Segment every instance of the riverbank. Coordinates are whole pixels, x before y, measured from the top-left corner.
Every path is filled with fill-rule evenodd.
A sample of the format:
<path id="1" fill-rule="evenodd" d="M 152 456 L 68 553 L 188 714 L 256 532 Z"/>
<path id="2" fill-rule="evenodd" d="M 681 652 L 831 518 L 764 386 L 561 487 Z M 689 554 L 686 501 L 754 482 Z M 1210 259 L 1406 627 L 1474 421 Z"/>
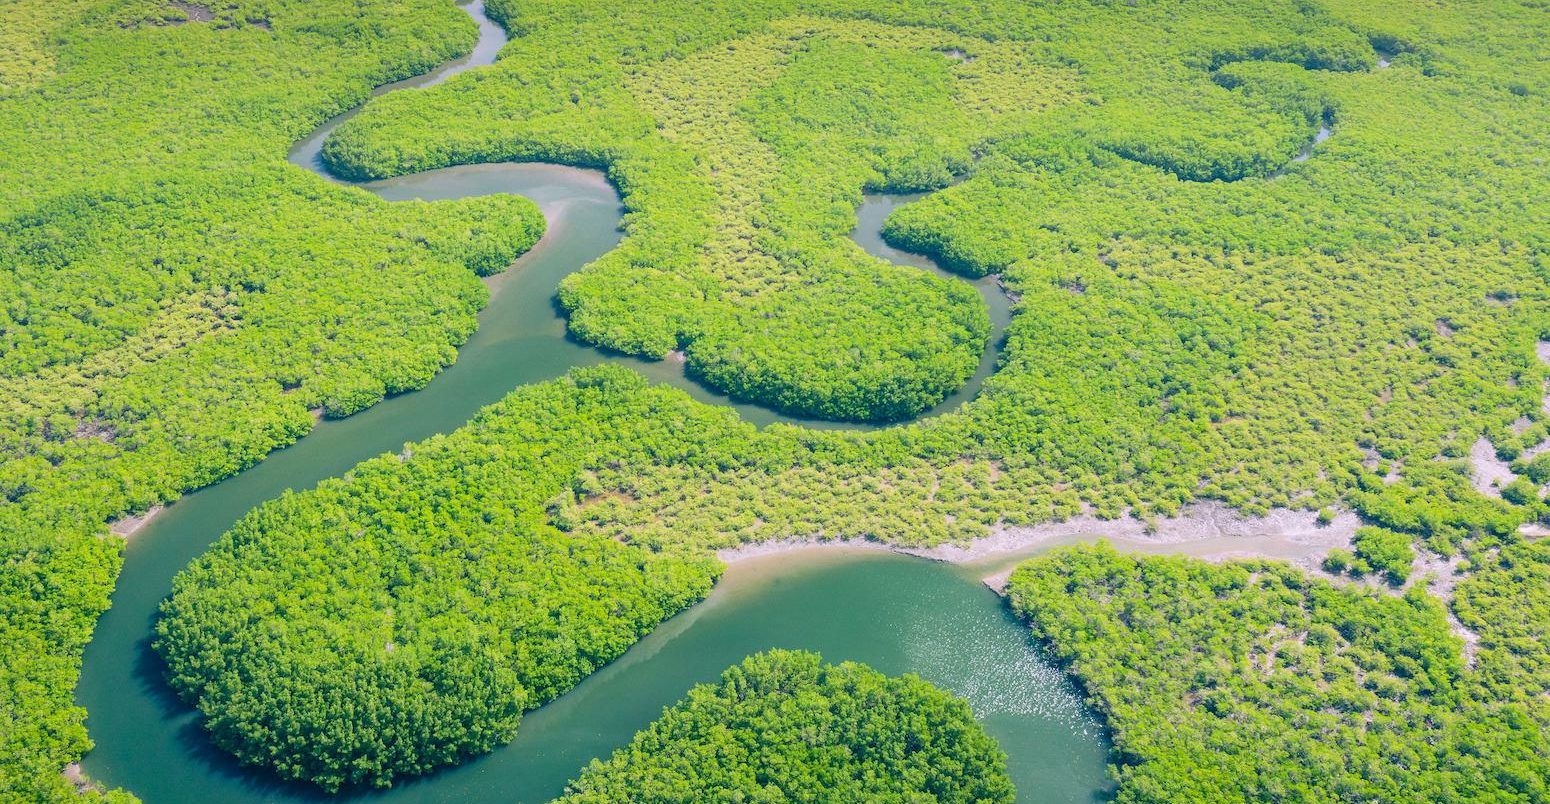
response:
<path id="1" fill-rule="evenodd" d="M 1120 552 L 1184 556 L 1214 563 L 1235 560 L 1269 560 L 1289 562 L 1309 575 L 1340 586 L 1353 586 L 1397 597 L 1419 583 L 1444 606 L 1450 630 L 1463 642 L 1463 657 L 1468 668 L 1475 665 L 1480 637 L 1457 618 L 1451 606 L 1454 587 L 1464 577 L 1462 556 L 1446 558 L 1422 550 L 1417 553 L 1405 584 L 1392 586 L 1373 575 L 1358 579 L 1325 571 L 1321 562 L 1332 548 L 1348 548 L 1361 521 L 1354 513 L 1342 512 L 1326 524 L 1318 524 L 1317 513 L 1277 509 L 1260 518 L 1248 517 L 1215 501 L 1188 506 L 1180 516 L 1159 520 L 1154 529 L 1135 519 L 1103 520 L 1089 516 L 1024 528 L 1006 528 L 966 545 L 943 545 L 931 548 L 907 548 L 864 539 L 827 540 L 779 540 L 721 550 L 716 555 L 730 566 L 795 552 L 891 552 L 982 570 L 979 580 L 998 595 L 1004 594 L 1010 576 L 1021 563 L 1058 547 L 1106 540 Z"/>
<path id="2" fill-rule="evenodd" d="M 1060 546 L 1107 539 L 1122 551 L 1184 555 L 1210 561 L 1250 558 L 1288 561 L 1307 570 L 1317 570 L 1329 549 L 1348 546 L 1361 521 L 1354 513 L 1340 512 L 1327 524 L 1319 524 L 1317 512 L 1276 509 L 1263 517 L 1249 517 L 1216 501 L 1188 505 L 1179 516 L 1160 519 L 1150 524 L 1131 518 L 1107 520 L 1088 515 L 1029 527 L 1001 527 L 990 535 L 965 545 L 943 545 L 927 548 L 901 546 L 863 539 L 823 540 L 795 539 L 744 545 L 719 551 L 716 556 L 728 564 L 800 550 L 862 550 L 894 552 L 954 564 L 985 568 L 984 583 L 999 591 L 1014 566 L 1024 560 Z"/>
<path id="3" fill-rule="evenodd" d="M 110 532 L 114 535 L 120 536 L 127 539 L 132 537 L 155 519 L 166 509 L 166 505 L 158 504 L 137 515 L 126 515 L 109 523 Z"/>

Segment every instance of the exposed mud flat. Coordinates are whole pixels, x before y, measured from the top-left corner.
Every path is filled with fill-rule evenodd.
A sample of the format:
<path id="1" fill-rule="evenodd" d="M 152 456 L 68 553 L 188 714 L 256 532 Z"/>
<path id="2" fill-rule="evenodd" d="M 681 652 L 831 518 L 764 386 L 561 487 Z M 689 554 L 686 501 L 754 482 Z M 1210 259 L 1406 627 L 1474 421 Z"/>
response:
<path id="1" fill-rule="evenodd" d="M 1188 506 L 1181 515 L 1148 523 L 1131 518 L 1108 521 L 1089 515 L 1031 527 L 1002 527 L 989 536 L 964 545 L 944 545 L 928 548 L 898 546 L 865 539 L 784 540 L 744 545 L 719 551 L 716 556 L 728 564 L 788 552 L 813 549 L 889 551 L 955 564 L 972 565 L 985 569 L 984 583 L 1000 591 L 1014 567 L 1023 560 L 1062 546 L 1108 540 L 1115 548 L 1125 552 L 1184 555 L 1211 561 L 1242 559 L 1285 560 L 1314 572 L 1332 547 L 1348 547 L 1360 521 L 1353 513 L 1341 512 L 1329 524 L 1319 525 L 1316 512 L 1277 509 L 1262 517 L 1249 517 L 1215 501 Z"/>
<path id="2" fill-rule="evenodd" d="M 139 531 L 152 521 L 166 508 L 162 505 L 157 505 L 140 514 L 123 517 L 110 523 L 110 532 L 127 539 Z"/>
<path id="3" fill-rule="evenodd" d="M 1132 518 L 1105 520 L 1090 515 L 1029 527 L 1005 527 L 986 538 L 965 546 L 943 545 L 917 554 L 958 563 L 968 563 L 1013 554 L 1054 542 L 1082 536 L 1105 537 L 1118 542 L 1153 545 L 1187 545 L 1226 539 L 1225 548 L 1253 553 L 1266 553 L 1259 543 L 1306 546 L 1322 549 L 1347 544 L 1361 522 L 1353 513 L 1341 512 L 1329 524 L 1320 525 L 1317 512 L 1275 508 L 1263 517 L 1248 516 L 1221 503 L 1210 501 L 1186 506 L 1180 515 L 1146 522 Z M 1285 551 L 1280 550 L 1266 557 L 1281 557 Z"/>

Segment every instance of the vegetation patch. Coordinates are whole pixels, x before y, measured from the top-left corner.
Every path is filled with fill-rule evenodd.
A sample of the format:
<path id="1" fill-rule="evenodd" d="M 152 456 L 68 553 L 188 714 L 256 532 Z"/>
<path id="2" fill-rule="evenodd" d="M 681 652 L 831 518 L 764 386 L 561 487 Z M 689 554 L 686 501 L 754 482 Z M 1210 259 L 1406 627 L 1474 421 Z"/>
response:
<path id="1" fill-rule="evenodd" d="M 253 511 L 178 579 L 157 626 L 156 648 L 167 661 L 172 687 L 201 710 L 213 740 L 242 760 L 334 791 L 345 785 L 389 785 L 396 776 L 422 773 L 511 741 L 522 713 L 553 699 L 615 657 L 664 619 L 706 595 L 721 566 L 714 558 L 686 552 L 660 553 L 606 538 L 565 536 L 543 522 L 542 506 L 583 463 L 616 461 L 673 443 L 673 431 L 739 431 L 735 418 L 669 389 L 647 389 L 637 376 L 612 367 L 576 372 L 572 378 L 519 391 L 454 434 L 410 446 L 407 457 L 385 455 L 307 493 L 286 495 Z M 626 440 L 608 438 L 625 424 Z"/>
<path id="2" fill-rule="evenodd" d="M 118 573 L 122 540 L 106 538 L 108 522 L 224 478 L 309 431 L 314 407 L 341 416 L 429 381 L 470 334 L 486 293 L 475 273 L 497 270 L 536 241 L 544 225 L 535 204 L 512 197 L 443 204 L 384 204 L 358 191 L 333 187 L 284 163 L 288 147 L 322 120 L 365 98 L 370 85 L 420 72 L 470 46 L 475 34 L 466 14 L 443 2 L 395 0 L 348 6 L 279 2 L 222 5 L 233 25 L 123 26 L 169 9 L 164 3 L 24 1 L 7 6 L 0 36 L 0 333 L 0 722 L 0 797 L 39 801 L 74 789 L 59 773 L 89 746 L 72 693 L 81 653 Z M 243 27 L 248 19 L 273 19 L 272 35 Z"/>
<path id="3" fill-rule="evenodd" d="M 971 287 L 868 257 L 847 239 L 863 189 L 915 190 L 942 186 L 968 167 L 972 146 L 992 132 L 1076 97 L 1068 70 L 1033 63 L 1021 46 L 986 43 L 973 65 L 943 59 L 938 48 L 962 38 L 925 28 L 782 15 L 749 3 L 727 18 L 727 29 L 690 27 L 696 52 L 675 53 L 652 41 L 636 44 L 635 27 L 684 26 L 686 9 L 662 9 L 670 19 L 652 19 L 637 8 L 617 8 L 618 21 L 580 32 L 557 18 L 547 25 L 531 22 L 554 9 L 523 8 L 524 32 L 473 94 L 380 99 L 338 130 L 323 149 L 326 162 L 345 175 L 376 178 L 476 160 L 533 159 L 607 166 L 630 211 L 622 247 L 566 280 L 559 295 L 574 335 L 609 348 L 659 358 L 682 349 L 688 373 L 735 396 L 803 416 L 855 421 L 898 421 L 930 408 L 973 375 L 990 330 L 983 304 Z M 468 115 L 468 104 L 498 103 L 514 116 L 497 120 Z M 462 121 L 449 139 L 431 130 L 453 116 Z"/>
<path id="4" fill-rule="evenodd" d="M 490 160 L 539 159 L 607 168 L 629 206 L 622 246 L 568 280 L 559 294 L 577 338 L 639 355 L 683 351 L 691 374 L 784 410 L 836 419 L 893 421 L 925 410 L 970 377 L 989 328 L 973 289 L 868 258 L 845 238 L 863 189 L 944 188 L 892 216 L 888 237 L 968 276 L 997 273 L 1017 304 L 1000 365 L 976 401 L 951 415 L 869 434 L 743 427 L 695 411 L 706 433 L 660 435 L 648 414 L 622 413 L 593 444 L 534 447 L 517 519 L 496 535 L 476 507 L 442 512 L 458 529 L 433 534 L 398 521 L 368 532 L 372 544 L 413 545 L 466 535 L 481 547 L 619 544 L 567 565 L 582 590 L 612 556 L 669 555 L 767 538 L 856 536 L 925 545 L 1073 515 L 1159 517 L 1206 498 L 1246 511 L 1344 506 L 1439 555 L 1471 558 L 1454 613 L 1483 639 L 1479 668 L 1458 674 L 1431 635 L 1435 611 L 1412 599 L 1348 606 L 1395 617 L 1351 661 L 1357 704 L 1376 696 L 1385 745 L 1342 713 L 1329 742 L 1297 742 L 1356 797 L 1467 797 L 1508 787 L 1545 797 L 1511 757 L 1542 723 L 1542 605 L 1500 606 L 1536 577 L 1518 527 L 1547 515 L 1536 488 L 1509 482 L 1500 501 L 1473 490 L 1465 458 L 1478 439 L 1537 484 L 1534 451 L 1550 434 L 1542 344 L 1550 334 L 1545 15 L 1531 4 L 1357 0 L 1059 4 L 845 0 L 731 0 L 722 4 L 500 0 L 490 8 L 517 36 L 495 67 L 375 100 L 326 145 L 330 165 L 363 177 Z M 308 431 L 315 407 L 342 416 L 429 381 L 471 331 L 485 292 L 475 274 L 497 269 L 538 236 L 538 212 L 521 199 L 391 205 L 284 164 L 286 149 L 321 121 L 366 99 L 371 86 L 425 71 L 474 42 L 466 14 L 431 0 L 222 4 L 233 24 L 131 25 L 165 2 L 19 2 L 0 34 L 0 627 L 0 771 L 0 794 L 32 800 L 69 790 L 57 771 L 87 748 L 70 692 L 95 616 L 104 609 L 121 558 L 105 523 L 228 476 Z M 501 702 L 520 685 L 522 707 L 547 695 L 517 668 L 586 666 L 553 656 L 529 665 L 511 658 L 508 611 L 480 606 L 447 618 L 486 623 L 460 646 Z M 361 773 L 363 779 L 440 762 L 509 732 L 506 710 L 449 692 L 439 712 L 479 712 L 485 735 L 445 735 Z M 1219 623 L 1315 621 L 1356 593 L 1284 581 Z M 1289 681 L 1260 703 L 1278 719 L 1255 739 L 1268 763 L 1328 715 Z M 243 538 L 297 545 L 308 532 L 337 547 L 351 532 L 254 515 Z M 278 577 L 338 580 L 317 553 L 269 554 Z M 392 640 L 404 683 L 427 666 L 434 647 Z M 243 704 L 188 668 L 188 684 L 242 723 Z M 1189 699 L 1151 686 L 1195 675 L 1148 671 L 1139 686 L 1165 702 Z M 406 601 L 457 573 L 439 554 L 436 579 L 410 575 Z M 518 405 L 505 425 L 576 423 Z M 1416 732 L 1386 700 L 1452 725 Z M 334 491 L 277 504 L 271 512 L 321 510 Z M 1376 764 L 1361 772 L 1318 752 L 1326 743 Z M 350 775 L 296 758 L 284 755 L 303 774 L 344 782 Z M 1294 157 L 1331 120 L 1338 131 L 1303 162 Z M 218 599 L 210 574 L 179 593 Z M 1236 789 L 1207 769 L 1199 780 L 1230 799 Z M 1260 761 L 1223 743 L 1222 763 Z M 234 536 L 207 563 L 229 567 Z M 634 638 L 609 635 L 597 657 Z"/>
<path id="5" fill-rule="evenodd" d="M 561 802 L 672 801 L 859 801 L 1012 802 L 1014 794 L 1002 751 L 974 719 L 965 702 L 912 675 L 891 679 L 861 664 L 822 665 L 816 654 L 779 650 L 753 656 L 724 672 L 719 683 L 700 685 L 608 760 L 595 760 L 569 787 Z"/>
<path id="6" fill-rule="evenodd" d="M 1314 580 L 1284 565 L 1264 562 L 1215 565 L 1189 559 L 1122 556 L 1106 545 L 1070 549 L 1022 565 L 1009 580 L 1010 604 L 1086 688 L 1113 730 L 1121 802 L 1188 799 L 1217 801 L 1330 800 L 1532 801 L 1550 794 L 1550 776 L 1542 759 L 1550 748 L 1546 627 L 1550 622 L 1550 546 L 1518 545 L 1477 556 L 1473 575 L 1457 588 L 1454 608 L 1481 639 L 1476 665 L 1466 670 L 1459 640 L 1450 634 L 1443 605 L 1417 587 L 1400 598 Z"/>

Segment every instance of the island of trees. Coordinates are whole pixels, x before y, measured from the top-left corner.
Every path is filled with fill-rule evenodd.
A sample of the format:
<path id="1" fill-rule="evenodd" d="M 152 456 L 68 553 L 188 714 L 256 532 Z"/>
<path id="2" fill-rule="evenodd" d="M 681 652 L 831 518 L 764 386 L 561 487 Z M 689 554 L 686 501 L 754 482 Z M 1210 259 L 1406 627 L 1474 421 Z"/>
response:
<path id="1" fill-rule="evenodd" d="M 777 650 L 751 657 L 724 672 L 719 683 L 701 685 L 607 760 L 594 760 L 559 800 L 568 804 L 604 804 L 621 801 L 660 802 L 707 801 L 792 802 L 800 801 L 959 802 L 982 804 L 1014 801 L 1014 789 L 1005 769 L 1005 755 L 974 719 L 965 702 L 913 676 L 889 678 L 861 664 L 823 665 L 816 654 Z"/>

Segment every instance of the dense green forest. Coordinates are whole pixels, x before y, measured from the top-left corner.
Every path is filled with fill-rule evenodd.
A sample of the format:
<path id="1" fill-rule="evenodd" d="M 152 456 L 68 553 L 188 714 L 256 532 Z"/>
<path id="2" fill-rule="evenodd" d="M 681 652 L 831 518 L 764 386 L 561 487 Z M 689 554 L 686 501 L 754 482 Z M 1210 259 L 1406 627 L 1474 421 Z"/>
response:
<path id="1" fill-rule="evenodd" d="M 173 687 L 201 709 L 214 740 L 246 762 L 271 766 L 281 775 L 336 789 L 342 785 L 388 785 L 396 775 L 419 773 L 504 744 L 514 736 L 522 712 L 551 700 L 621 653 L 663 619 L 706 595 L 722 566 L 712 556 L 659 552 L 601 537 L 569 537 L 544 523 L 543 505 L 586 464 L 640 460 L 648 451 L 674 449 L 677 431 L 699 434 L 695 448 L 714 455 L 747 429 L 726 411 L 694 403 L 674 388 L 647 388 L 637 375 L 614 367 L 600 367 L 518 391 L 459 431 L 363 464 L 344 477 L 258 507 L 179 578 L 158 625 L 156 647 L 166 659 Z"/>
<path id="2" fill-rule="evenodd" d="M 1541 801 L 1550 795 L 1550 710 L 1545 705 L 1550 679 L 1550 545 L 1540 543 L 1483 551 L 1472 558 L 1472 575 L 1456 588 L 1453 610 L 1478 639 L 1472 663 L 1466 663 L 1459 637 L 1451 634 L 1442 603 L 1417 586 L 1400 597 L 1330 585 L 1276 563 L 1252 562 L 1215 565 L 1187 559 L 1122 556 L 1106 545 L 1071 549 L 1019 567 L 1008 587 L 1013 606 L 1085 687 L 1112 729 L 1119 775 L 1119 801 Z"/>
<path id="3" fill-rule="evenodd" d="M 542 217 L 527 199 L 495 197 L 441 204 L 385 204 L 360 191 L 337 188 L 284 164 L 287 148 L 322 120 L 365 98 L 371 85 L 419 72 L 470 45 L 474 34 L 466 15 L 446 3 L 425 1 L 326 6 L 278 2 L 230 4 L 215 21 L 192 23 L 173 7 L 153 2 L 14 2 L 0 11 L 0 353 L 0 711 L 0 798 L 69 790 L 58 771 L 86 748 L 81 711 L 70 703 L 77 663 L 118 571 L 121 541 L 105 537 L 106 522 L 230 475 L 309 431 L 313 409 L 342 416 L 429 381 L 472 331 L 486 292 L 475 274 L 503 268 L 542 233 Z"/>
<path id="4" fill-rule="evenodd" d="M 343 782 L 385 782 L 494 747 L 512 735 L 521 710 L 553 699 L 678 609 L 702 597 L 720 572 L 712 550 L 736 544 L 736 522 L 670 538 L 588 520 L 601 509 L 576 504 L 626 467 L 671 465 L 694 477 L 748 471 L 755 466 L 792 465 L 820 482 L 826 469 L 798 428 L 753 429 L 726 409 L 694 402 L 681 390 L 652 385 L 618 366 L 577 369 L 563 380 L 522 388 L 456 432 L 363 464 L 342 479 L 260 506 L 179 579 L 157 631 L 173 684 L 200 707 L 216 740 L 243 758 L 331 788 Z M 1200 645 L 1226 651 L 1231 665 L 1261 631 L 1225 643 L 1227 619 L 1315 647 L 1334 630 L 1357 646 L 1334 666 L 1255 660 L 1290 668 L 1282 681 L 1302 693 L 1308 667 L 1324 668 L 1332 688 L 1300 698 L 1274 685 L 1253 692 L 1280 700 L 1278 715 L 1231 745 L 1252 746 L 1274 732 L 1290 746 L 1284 755 L 1253 753 L 1274 776 L 1306 743 L 1323 739 L 1325 720 L 1304 717 L 1336 703 L 1358 720 L 1382 703 L 1396 723 L 1434 705 L 1439 716 L 1465 703 L 1406 694 L 1411 678 L 1428 695 L 1446 670 L 1454 687 L 1483 676 L 1462 676 L 1460 645 L 1448 635 L 1443 607 L 1416 584 L 1401 599 L 1365 595 L 1316 582 L 1284 564 L 1220 567 L 1158 559 L 1151 565 L 1101 550 L 1035 561 L 1014 578 L 1012 602 L 1097 695 L 1062 628 L 1068 625 L 1099 649 L 1142 662 L 1172 661 L 1167 654 L 1074 616 L 1114 595 L 1082 586 L 1096 561 L 1135 599 L 1115 618 L 1132 623 L 1138 607 L 1188 618 L 1162 634 L 1186 661 Z M 1510 527 L 1499 537 L 1477 522 L 1462 548 L 1479 573 L 1458 591 L 1458 616 L 1473 628 L 1494 617 L 1473 603 L 1479 590 L 1528 596 L 1489 605 L 1515 609 L 1515 652 L 1545 650 L 1533 635 L 1550 627 L 1539 588 L 1515 589 L 1509 575 L 1488 576 L 1478 567 L 1520 567 L 1545 558 L 1545 545 L 1524 543 Z M 1358 531 L 1349 561 L 1399 584 L 1409 575 L 1413 544 L 1438 545 L 1435 535 L 1370 527 Z M 1517 741 L 1492 744 L 1504 769 L 1536 783 L 1522 757 L 1542 748 L 1537 725 Z M 1479 689 L 1465 720 L 1550 716 L 1534 694 L 1499 712 Z M 1316 771 L 1284 790 L 1317 799 L 1319 790 L 1346 789 Z M 1268 580 L 1229 600 L 1215 572 L 1241 587 L 1250 573 Z M 1417 751 L 1430 735 L 1399 731 L 1393 751 Z M 804 509 L 774 509 L 764 500 L 755 511 L 803 523 Z M 1099 701 L 1117 731 L 1134 735 L 1127 714 Z M 1177 667 L 1147 664 L 1134 672 L 1189 680 Z M 1130 706 L 1154 706 L 1173 699 L 1138 691 Z M 953 510 L 995 505 L 995 498 L 965 496 Z M 1120 743 L 1122 769 L 1148 758 Z M 374 715 L 348 720 L 327 718 L 338 707 Z M 1124 770 L 1121 789 L 1163 790 L 1149 782 L 1131 783 Z M 1153 567 L 1174 585 L 1143 585 Z M 1451 774 L 1451 755 L 1441 754 L 1430 765 Z M 1206 577 L 1184 584 L 1181 566 Z M 878 504 L 878 511 L 910 502 L 896 497 Z M 1232 765 L 1220 775 L 1236 780 L 1245 766 Z M 958 483 L 985 482 L 965 469 Z M 1477 778 L 1469 789 L 1496 789 Z M 1303 589 L 1312 602 L 1286 596 Z"/>
<path id="5" fill-rule="evenodd" d="M 784 406 L 791 390 L 807 400 L 830 399 L 825 372 L 796 368 L 849 339 L 842 327 L 796 331 L 781 311 L 815 323 L 864 292 L 834 273 L 839 260 L 806 261 L 807 247 L 853 253 L 843 238 L 859 188 L 941 186 L 957 171 L 968 179 L 894 215 L 892 237 L 971 275 L 997 271 L 1018 301 L 1002 367 L 965 414 L 877 436 L 858 449 L 842 435 L 823 445 L 840 459 L 816 473 L 763 469 L 692 477 L 673 465 L 603 479 L 608 518 L 676 536 L 737 521 L 758 523 L 753 537 L 842 530 L 927 542 L 1070 513 L 1084 503 L 1107 516 L 1168 514 L 1204 496 L 1258 513 L 1276 505 L 1324 506 L 1361 487 L 1371 460 L 1401 471 L 1463 454 L 1481 433 L 1509 456 L 1545 435 L 1535 343 L 1546 330 L 1541 194 L 1542 78 L 1499 79 L 1534 71 L 1538 58 L 1514 32 L 1543 22 L 1509 3 L 1436 10 L 1283 4 L 1047 8 L 976 4 L 973 10 L 835 3 L 726 4 L 713 23 L 670 6 L 602 5 L 582 15 L 561 4 L 491 5 L 521 33 L 490 72 L 426 92 L 382 97 L 339 131 L 326 152 L 338 169 L 379 176 L 467 161 L 531 157 L 606 166 L 630 208 L 624 246 L 570 279 L 561 293 L 575 335 L 645 355 L 683 347 L 689 367 L 716 385 Z M 1002 497 L 976 516 L 890 505 L 899 514 L 871 517 L 875 490 L 923 501 L 962 458 L 994 487 L 972 493 Z M 839 298 L 788 306 L 786 284 L 812 264 L 825 272 L 801 291 L 833 285 Z M 818 206 L 808 199 L 854 159 L 865 166 L 838 201 Z M 815 496 L 829 501 L 796 523 L 748 508 Z M 721 303 L 766 310 L 725 336 Z M 845 369 L 847 392 L 870 396 L 854 379 L 884 364 L 873 356 Z M 871 345 L 888 343 L 894 330 L 851 315 Z M 1306 161 L 1293 161 L 1324 124 L 1336 130 Z M 722 241 L 741 231 L 755 242 L 734 255 Z M 808 160 L 815 129 L 828 160 Z M 759 177 L 777 170 L 795 182 L 773 186 Z M 787 228 L 786 217 L 805 210 L 810 222 Z M 759 341 L 724 351 L 723 337 Z"/>
<path id="6" fill-rule="evenodd" d="M 892 679 L 860 664 L 822 665 L 817 654 L 773 650 L 750 658 L 724 672 L 719 684 L 700 685 L 608 760 L 596 760 L 572 783 L 561 801 L 581 803 L 721 801 L 775 802 L 1011 802 L 1015 793 L 1005 771 L 1005 756 L 973 718 L 966 703 L 911 675 Z"/>
<path id="7" fill-rule="evenodd" d="M 1351 507 L 1373 527 L 1329 568 L 1410 587 L 1393 600 L 1311 581 L 1282 567 L 1176 569 L 1186 579 L 1157 585 L 1222 657 L 1260 638 L 1230 623 L 1329 625 L 1340 638 L 1302 648 L 1381 730 L 1274 673 L 1249 693 L 1225 681 L 1208 688 L 1223 710 L 1255 700 L 1269 719 L 1217 717 L 1174 686 L 1229 677 L 1160 648 L 1133 672 L 1120 655 L 1148 633 L 1086 606 L 1074 573 L 1128 559 L 1063 557 L 1024 571 L 1024 599 L 1103 622 L 1092 634 L 1057 634 L 1026 610 L 1100 701 L 1135 671 L 1146 699 L 1105 707 L 1122 742 L 1119 773 L 1138 800 L 1173 782 L 1230 796 L 1545 795 L 1526 750 L 1543 752 L 1545 612 L 1542 546 L 1523 544 L 1518 526 L 1543 517 L 1546 366 L 1535 352 L 1550 336 L 1550 161 L 1550 23 L 1528 0 L 1069 3 L 807 0 L 630 3 L 494 0 L 489 9 L 515 36 L 497 64 L 425 90 L 378 97 L 325 145 L 338 172 L 373 177 L 483 160 L 538 159 L 605 168 L 628 206 L 622 246 L 566 280 L 559 297 L 574 337 L 635 355 L 683 351 L 688 371 L 708 384 L 786 411 L 833 419 L 896 421 L 927 409 L 971 376 L 990 327 L 972 288 L 867 257 L 845 238 L 865 189 L 943 189 L 891 217 L 887 236 L 968 276 L 995 273 L 1016 302 L 1000 366 L 976 400 L 955 413 L 864 434 L 751 425 L 607 370 L 520 392 L 444 442 L 362 466 L 352 478 L 260 508 L 181 579 L 159 639 L 176 683 L 238 755 L 329 785 L 421 771 L 507 739 L 521 711 L 558 693 L 707 589 L 718 572 L 708 549 L 765 539 L 857 536 L 924 546 L 1079 514 L 1154 519 L 1212 499 L 1243 509 Z M 445 0 L 227 2 L 205 22 L 155 0 L 11 0 L 0 26 L 0 590 L 0 723 L 0 798 L 68 796 L 59 770 L 88 747 L 71 691 L 94 619 L 107 605 L 123 547 L 107 523 L 233 474 L 308 431 L 314 410 L 342 416 L 429 381 L 472 330 L 486 292 L 478 279 L 533 244 L 543 224 L 532 203 L 508 197 L 391 205 L 284 164 L 288 146 L 380 83 L 417 73 L 472 45 L 473 26 Z M 416 737 L 384 753 L 358 731 L 338 746 L 276 745 L 251 727 L 272 714 L 306 725 L 315 711 L 274 712 L 228 684 L 233 673 L 272 671 L 276 661 L 322 662 L 290 695 L 319 695 L 332 683 L 377 712 L 412 700 L 427 719 L 390 723 Z M 1462 555 L 1469 574 L 1448 606 L 1483 641 L 1470 669 L 1406 559 Z M 1220 749 L 1223 768 L 1258 767 L 1283 787 L 1245 792 L 1211 768 L 1185 773 L 1192 744 L 1160 743 L 1152 724 L 1179 719 Z M 1497 499 L 1474 489 L 1467 457 L 1480 437 L 1519 474 Z M 515 630 L 579 599 L 588 618 L 534 637 Z M 289 641 L 243 626 L 238 607 L 297 626 Z M 1214 588 L 1258 572 L 1224 615 Z M 336 550 L 360 534 L 381 567 Z M 566 570 L 535 586 L 533 567 L 551 559 Z M 325 656 L 317 640 L 343 633 L 350 649 Z M 1408 710 L 1434 716 L 1434 732 L 1402 720 Z M 228 636 L 274 656 L 212 644 Z M 465 471 L 502 487 L 464 488 Z"/>

